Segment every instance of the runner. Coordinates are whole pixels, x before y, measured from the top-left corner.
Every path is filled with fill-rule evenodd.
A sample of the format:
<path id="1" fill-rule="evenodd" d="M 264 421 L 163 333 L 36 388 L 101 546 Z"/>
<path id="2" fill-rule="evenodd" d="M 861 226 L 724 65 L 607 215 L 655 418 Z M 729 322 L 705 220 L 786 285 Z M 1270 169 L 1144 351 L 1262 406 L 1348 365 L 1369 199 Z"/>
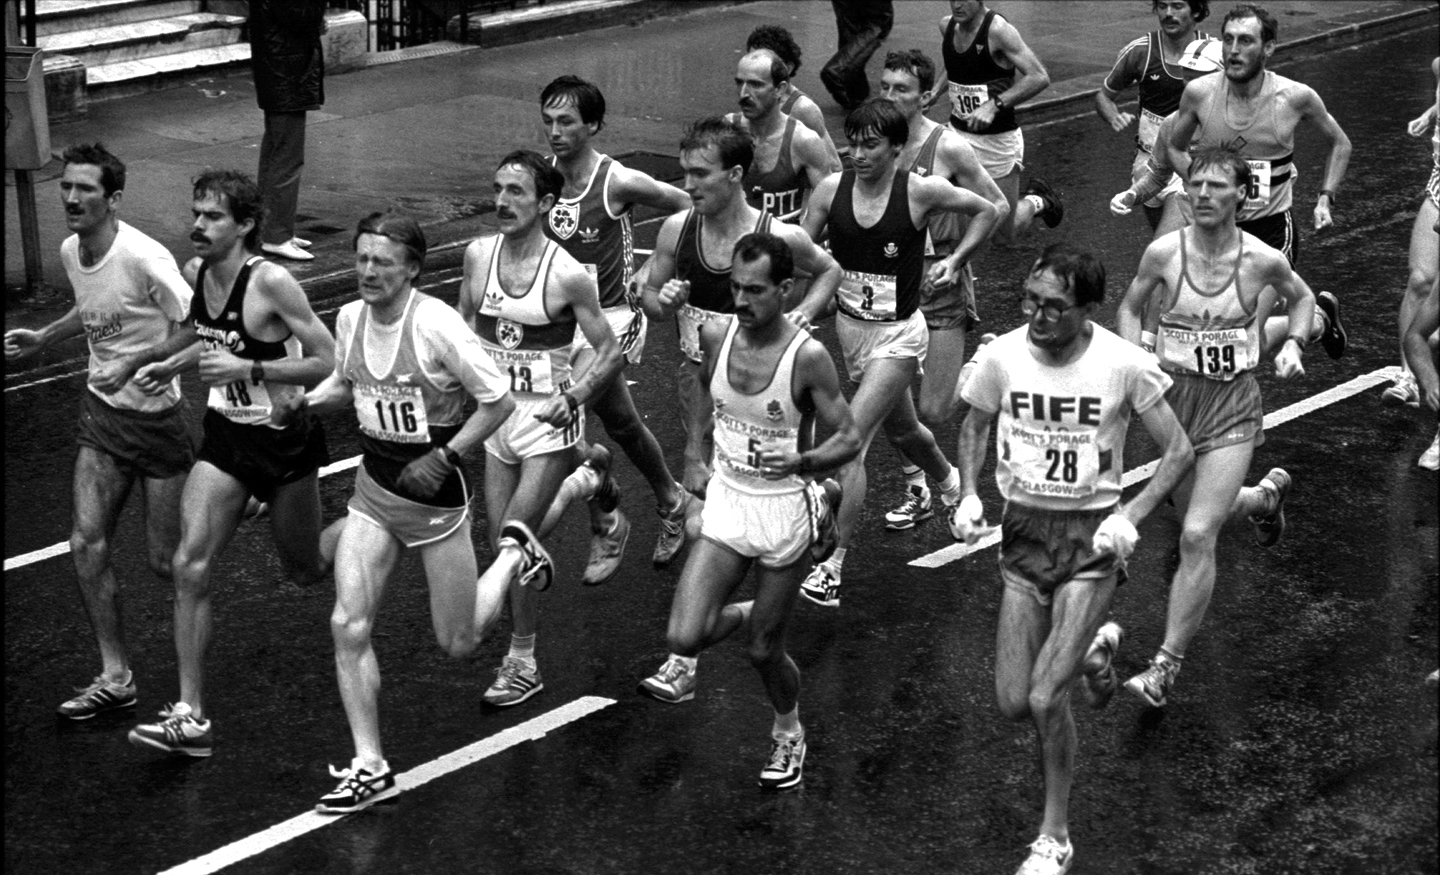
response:
<path id="1" fill-rule="evenodd" d="M 339 689 L 356 750 L 348 768 L 329 770 L 341 782 L 316 805 L 322 813 L 345 813 L 360 810 L 398 792 L 381 744 L 379 722 L 380 672 L 371 637 L 380 604 L 397 561 L 405 549 L 418 550 L 430 593 L 431 620 L 438 644 L 453 658 L 471 653 L 492 620 L 477 610 L 476 560 L 470 526 L 469 495 L 462 458 L 503 423 L 515 406 L 502 375 L 458 314 L 444 303 L 414 289 L 428 247 L 419 224 L 407 215 L 375 212 L 358 222 L 353 240 L 360 299 L 342 306 L 336 322 L 338 340 L 335 369 L 318 388 L 276 405 L 270 418 L 282 424 L 309 410 L 330 412 L 352 404 L 359 423 L 362 456 L 335 562 L 336 602 L 331 621 Z M 469 397 L 478 404 L 467 418 L 462 409 Z"/>
<path id="2" fill-rule="evenodd" d="M 1119 624 L 1105 622 L 1116 587 L 1125 581 L 1125 564 L 1138 539 L 1136 527 L 1179 481 L 1193 460 L 1192 448 L 1163 395 L 1171 383 L 1152 358 L 1092 321 L 1104 298 L 1105 270 L 1096 257 L 1064 244 L 1051 244 L 1030 269 L 1019 304 L 1029 323 L 985 345 L 963 393 L 971 407 L 960 430 L 959 451 L 964 497 L 951 516 L 952 535 L 973 545 L 986 527 L 977 485 L 992 424 L 998 415 L 996 480 L 1004 503 L 999 574 L 1004 584 L 996 641 L 995 688 L 1002 713 L 1011 720 L 1031 720 L 1035 726 L 1045 788 L 1045 807 L 1039 835 L 1018 875 L 1057 875 L 1068 871 L 1075 857 L 1068 830 L 1069 797 L 1075 774 L 1076 732 L 1070 701 L 1071 683 L 1083 673 L 1087 702 L 1103 708 L 1118 685 L 1112 660 L 1122 634 Z M 1138 416 L 1162 451 L 1159 467 L 1139 495 L 1120 505 L 1126 436 L 1131 415 Z"/>
<path id="3" fill-rule="evenodd" d="M 838 522 L 840 544 L 833 555 L 811 572 L 802 585 L 802 594 L 820 606 L 839 607 L 842 561 L 858 523 L 867 487 L 864 457 L 882 425 L 889 440 L 939 484 L 946 506 L 959 502 L 959 479 L 927 428 L 919 422 L 908 387 L 923 370 L 929 337 L 919 305 L 923 281 L 943 289 L 959 281 L 962 266 L 999 222 L 998 206 L 941 178 L 919 176 L 901 168 L 897 162 L 910 134 L 904 114 L 888 99 L 870 99 L 847 116 L 845 128 L 854 168 L 827 178 L 813 194 L 803 228 L 817 241 L 827 238 L 846 276 L 837 294 L 826 298 L 813 287 L 798 309 L 811 324 L 837 306 L 836 328 L 850 379 L 859 384 L 851 404 L 863 449 L 838 474 L 843 493 Z M 929 219 L 943 211 L 957 211 L 969 219 L 965 233 L 950 255 L 924 272 L 923 255 Z"/>
<path id="4" fill-rule="evenodd" d="M 980 165 L 972 147 L 954 131 L 925 117 L 922 109 L 936 94 L 934 62 L 917 49 L 888 53 L 881 76 L 881 95 L 900 109 L 908 124 L 908 138 L 897 165 L 919 175 L 939 177 L 991 201 L 1004 218 L 1010 208 L 1001 190 Z M 917 403 L 919 421 L 933 431 L 949 421 L 958 405 L 960 376 L 964 363 L 967 332 L 979 323 L 973 272 L 968 260 L 962 267 L 958 281 L 942 287 L 922 281 L 920 304 L 929 334 L 929 345 Z M 933 516 L 932 500 L 923 469 L 909 461 L 898 448 L 907 485 L 905 501 L 885 515 L 887 530 L 906 530 Z M 963 233 L 957 213 L 940 213 L 929 220 L 925 245 L 925 272 L 950 256 Z"/>
<path id="5" fill-rule="evenodd" d="M 242 520 L 251 497 L 267 504 L 276 551 L 291 580 L 305 587 L 328 573 L 344 518 L 323 532 L 317 473 L 329 460 L 323 429 L 313 416 L 298 417 L 283 428 L 271 424 L 272 405 L 321 381 L 334 368 L 334 339 L 314 313 L 297 280 L 284 268 L 256 254 L 265 217 L 261 190 L 249 176 L 235 171 L 206 171 L 194 180 L 192 241 L 198 256 L 185 265 L 185 278 L 195 286 L 190 315 L 197 344 L 165 364 L 170 374 L 198 358 L 200 379 L 210 386 L 203 426 L 204 439 L 181 500 L 181 538 L 173 561 L 175 585 L 175 637 L 180 679 L 179 699 L 160 714 L 162 721 L 135 726 L 128 735 L 133 746 L 201 758 L 212 753 L 213 726 L 205 716 L 204 663 L 213 640 L 213 570 L 217 560 Z"/>
<path id="6" fill-rule="evenodd" d="M 604 128 L 605 100 L 597 85 L 567 74 L 554 80 L 541 92 L 541 112 L 556 166 L 565 178 L 564 188 L 542 225 L 546 235 L 573 256 L 598 284 L 601 306 L 628 364 L 640 365 L 645 343 L 646 321 L 632 283 L 633 236 L 632 213 L 637 204 L 671 214 L 691 206 L 683 191 L 597 152 L 590 140 Z M 657 567 L 669 564 L 684 545 L 685 493 L 670 471 L 657 440 L 639 414 L 625 379 L 618 375 L 595 395 L 590 405 L 610 435 L 634 463 L 655 494 L 661 525 L 652 558 Z M 592 544 L 582 582 L 593 585 L 609 580 L 618 571 L 631 524 L 619 508 L 608 513 L 594 500 L 590 504 Z M 577 372 L 588 368 L 596 355 L 581 331 L 576 333 L 573 363 Z"/>
<path id="7" fill-rule="evenodd" d="M 1147 670 L 1126 681 L 1126 688 L 1154 707 L 1164 707 L 1187 650 L 1202 621 L 1216 582 L 1215 550 L 1220 528 L 1230 517 L 1250 516 L 1258 545 L 1269 547 L 1279 541 L 1285 529 L 1284 505 L 1293 480 L 1284 469 L 1274 467 L 1256 487 L 1241 488 L 1254 452 L 1264 441 L 1260 391 L 1255 375 L 1261 357 L 1261 315 L 1273 309 L 1277 292 L 1286 298 L 1291 333 L 1275 357 L 1276 374 L 1285 381 L 1303 374 L 1301 355 L 1313 317 L 1314 301 L 1301 287 L 1283 254 L 1236 227 L 1235 214 L 1252 181 L 1248 162 L 1231 150 L 1205 149 L 1193 156 L 1187 188 L 1195 223 L 1154 241 L 1147 249 L 1119 311 L 1120 334 L 1139 344 L 1143 306 L 1153 293 L 1163 295 L 1156 355 L 1174 382 L 1166 396 L 1194 446 L 1195 466 L 1174 492 L 1174 502 L 1183 519 L 1178 568 L 1170 592 L 1165 641 Z"/>
<path id="8" fill-rule="evenodd" d="M 754 159 L 753 139 L 737 124 L 715 116 L 694 122 L 680 142 L 680 164 L 685 173 L 684 187 L 695 206 L 666 220 L 660 229 L 644 293 L 644 306 L 653 320 L 676 321 L 683 358 L 679 370 L 679 409 L 686 436 L 683 486 L 702 498 L 709 480 L 713 443 L 708 389 L 699 378 L 700 353 L 699 330 L 703 324 L 733 312 L 729 258 L 738 239 L 754 230 L 773 233 L 788 244 L 798 271 L 810 275 L 810 292 L 828 299 L 839 285 L 841 268 L 797 226 L 782 222 L 746 203 L 742 182 Z"/>
<path id="9" fill-rule="evenodd" d="M 484 348 L 508 377 L 517 408 L 486 441 L 485 493 L 489 533 L 498 555 L 481 577 L 477 617 L 497 618 L 505 602 L 490 597 L 508 588 L 512 625 L 511 646 L 483 700 L 502 708 L 522 703 L 544 688 L 534 653 L 539 617 L 539 593 L 550 585 L 554 566 L 542 542 L 542 524 L 566 477 L 581 460 L 585 405 L 616 380 L 625 360 L 599 302 L 596 283 L 579 262 L 544 233 L 545 218 L 563 192 L 564 176 L 548 160 L 531 151 L 517 150 L 502 158 L 495 172 L 496 213 L 501 233 L 474 240 L 466 249 L 458 310 L 466 322 L 473 325 Z M 573 348 L 577 328 L 595 352 L 584 371 L 575 366 Z"/>
<path id="10" fill-rule="evenodd" d="M 1116 62 L 1095 96 L 1097 114 L 1117 133 L 1122 133 L 1137 120 L 1137 115 L 1120 111 L 1115 102 L 1118 96 L 1133 86 L 1138 90 L 1138 125 L 1135 141 L 1137 149 L 1131 169 L 1132 183 L 1138 183 L 1143 177 L 1157 142 L 1158 128 L 1163 119 L 1176 111 L 1188 77 L 1185 68 L 1186 59 L 1201 53 L 1212 40 L 1207 34 L 1197 31 L 1197 25 L 1209 16 L 1209 0 L 1152 0 L 1152 10 L 1157 16 L 1160 28 L 1127 44 L 1120 52 Z M 1180 208 L 1183 203 L 1183 184 L 1172 176 L 1162 190 L 1142 201 L 1147 220 L 1155 236 L 1175 230 L 1187 222 Z"/>
<path id="11" fill-rule="evenodd" d="M 61 258 L 76 301 L 62 317 L 38 330 L 12 329 L 4 333 L 4 350 L 7 363 L 24 361 L 58 342 L 85 334 L 89 353 L 87 386 L 82 396 L 72 490 L 73 524 L 69 544 L 81 597 L 100 651 L 101 673 L 56 709 L 63 719 L 85 720 L 108 711 L 135 707 L 137 691 L 124 638 L 118 581 L 112 563 L 112 541 L 125 500 L 137 481 L 142 485 L 148 567 L 163 581 L 172 579 L 172 561 L 179 538 L 179 501 L 195 452 L 188 407 L 175 376 L 143 382 L 142 370 L 190 345 L 194 335 L 178 330 L 190 307 L 191 291 L 166 248 L 119 218 L 126 185 L 126 166 L 100 143 L 72 145 L 61 154 L 64 166 L 59 186 L 66 227 L 72 232 L 61 244 Z"/>
<path id="12" fill-rule="evenodd" d="M 1189 177 L 1190 153 L 1206 148 L 1234 148 L 1250 165 L 1252 183 L 1239 212 L 1238 227 L 1285 254 L 1294 269 L 1300 262 L 1300 234 L 1291 214 L 1292 193 L 1297 176 L 1293 161 L 1294 133 L 1302 121 L 1312 124 L 1330 143 L 1323 183 L 1313 215 L 1316 232 L 1333 224 L 1332 207 L 1351 154 L 1351 142 L 1314 89 L 1265 69 L 1277 43 L 1278 24 L 1271 14 L 1259 6 L 1243 2 L 1226 15 L 1221 27 L 1226 66 L 1223 76 L 1203 76 L 1186 85 L 1168 143 L 1172 165 L 1183 180 Z M 1315 295 L 1319 313 L 1306 338 L 1318 338 L 1332 360 L 1344 355 L 1348 342 L 1337 298 L 1328 291 Z M 1265 314 L 1263 348 L 1277 347 L 1292 332 L 1288 316 Z M 1301 290 L 1310 295 L 1310 287 L 1301 279 Z"/>
<path id="13" fill-rule="evenodd" d="M 1051 80 L 1042 63 L 1004 16 L 986 8 L 984 0 L 950 0 L 951 14 L 940 19 L 944 73 L 940 79 L 941 86 L 948 86 L 951 127 L 972 145 L 981 163 L 1003 191 L 1010 206 L 1008 220 L 1000 223 L 997 236 L 1007 246 L 1031 228 L 1037 218 L 1053 229 L 1064 219 L 1064 204 L 1060 193 L 1043 180 L 1033 177 L 1021 197 L 1018 178 L 1024 162 L 1024 135 L 1015 117 L 1015 107 L 1043 92 Z"/>
<path id="14" fill-rule="evenodd" d="M 797 222 L 804 209 L 809 193 L 828 175 L 841 169 L 840 160 L 830 157 L 819 137 L 780 109 L 781 86 L 788 81 L 788 69 L 779 56 L 767 49 L 757 49 L 743 56 L 738 65 L 735 79 L 739 92 L 740 113 L 728 117 L 751 134 L 755 144 L 755 154 L 743 182 L 747 203 L 786 222 Z"/>
<path id="15" fill-rule="evenodd" d="M 840 158 L 833 140 L 825 123 L 823 112 L 815 101 L 795 86 L 794 79 L 801 65 L 801 50 L 788 30 L 777 25 L 762 25 L 754 29 L 747 38 L 745 49 L 746 53 L 761 49 L 770 49 L 787 65 L 788 75 L 779 90 L 781 99 L 780 111 L 793 117 L 821 137 L 829 160 L 839 162 Z"/>
<path id="16" fill-rule="evenodd" d="M 1427 130 L 1432 130 L 1432 171 L 1411 230 L 1408 265 L 1409 271 L 1406 289 L 1399 310 L 1399 322 L 1402 349 L 1400 377 L 1381 394 L 1382 401 L 1386 404 L 1419 406 L 1420 392 L 1407 359 L 1405 347 L 1405 335 L 1434 284 L 1440 265 L 1440 237 L 1434 229 L 1440 217 L 1440 56 L 1431 62 L 1432 75 L 1436 80 L 1435 100 L 1426 111 L 1409 123 L 1406 130 L 1413 137 L 1423 137 Z"/>
<path id="17" fill-rule="evenodd" d="M 751 233 L 738 240 L 732 256 L 731 287 L 736 312 L 732 318 L 712 320 L 701 328 L 702 378 L 710 386 L 717 426 L 716 469 L 708 488 L 701 535 L 687 559 L 673 599 L 667 637 L 671 654 L 657 674 L 641 682 L 640 691 L 667 703 L 691 700 L 696 689 L 696 659 L 699 652 L 743 628 L 751 663 L 759 673 L 774 710 L 771 753 L 758 779 L 764 789 L 784 789 L 801 783 L 807 742 L 798 711 L 801 674 L 785 647 L 785 633 L 808 560 L 833 546 L 832 503 L 833 481 L 807 482 L 806 473 L 838 467 L 859 450 L 859 441 L 829 351 L 783 315 L 782 308 L 793 281 L 793 259 L 788 244 L 773 234 Z M 725 604 L 753 566 L 757 580 L 754 600 Z M 831 435 L 820 446 L 808 446 L 817 418 Z"/>

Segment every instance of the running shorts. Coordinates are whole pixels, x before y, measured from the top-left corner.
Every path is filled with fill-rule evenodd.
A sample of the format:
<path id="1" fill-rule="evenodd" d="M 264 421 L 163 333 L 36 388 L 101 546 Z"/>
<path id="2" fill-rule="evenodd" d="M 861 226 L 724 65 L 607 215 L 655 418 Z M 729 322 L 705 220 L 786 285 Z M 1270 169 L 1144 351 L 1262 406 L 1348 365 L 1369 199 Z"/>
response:
<path id="1" fill-rule="evenodd" d="M 871 360 L 889 358 L 916 358 L 918 363 L 917 374 L 923 374 L 923 366 L 928 348 L 928 331 L 923 313 L 918 309 L 905 321 L 868 321 L 856 319 L 838 311 L 835 325 L 850 380 L 859 383 L 865 370 Z"/>
<path id="2" fill-rule="evenodd" d="M 216 411 L 207 409 L 203 421 L 204 436 L 198 460 L 207 462 L 238 481 L 259 501 L 271 501 L 277 488 L 308 477 L 330 461 L 323 429 L 319 421 L 311 415 L 284 429 L 275 429 L 265 425 L 236 424 Z"/>
<path id="3" fill-rule="evenodd" d="M 1002 580 L 1007 588 L 1032 597 L 1042 606 L 1049 606 L 1053 601 L 1054 592 L 1060 585 L 1079 580 L 1101 580 L 1114 576 L 1119 586 L 1127 579 L 1123 562 L 1113 553 L 1095 554 L 1092 549 L 1093 536 L 1102 521 L 1114 511 L 1114 506 L 1098 510 L 1062 511 L 1033 508 L 1012 501 L 1006 504 L 1002 520 L 1002 536 L 999 563 Z"/>
<path id="4" fill-rule="evenodd" d="M 86 387 L 83 392 L 77 430 L 77 443 L 104 453 L 114 459 L 118 469 L 127 475 L 155 479 L 167 479 L 188 473 L 195 459 L 195 439 L 189 427 L 189 403 L 183 396 L 177 404 L 163 411 L 137 411 L 113 407 Z"/>
<path id="5" fill-rule="evenodd" d="M 485 451 L 507 465 L 518 465 L 525 459 L 574 447 L 584 437 L 585 407 L 579 406 L 570 424 L 562 428 L 556 428 L 535 418 L 535 413 L 543 407 L 549 396 L 535 395 L 516 395 L 515 411 L 485 440 Z"/>
<path id="6" fill-rule="evenodd" d="M 701 516 L 701 533 L 703 537 L 757 563 L 766 568 L 779 569 L 788 567 L 805 557 L 815 536 L 805 490 L 774 494 L 751 494 L 736 489 L 720 476 L 712 476 L 707 487 L 705 504 Z"/>
<path id="7" fill-rule="evenodd" d="M 1197 455 L 1229 446 L 1253 441 L 1256 448 L 1264 444 L 1263 411 L 1260 388 L 1252 370 L 1246 371 L 1230 381 L 1214 380 L 1197 375 L 1166 371 L 1174 382 L 1165 397 L 1188 436 Z"/>
<path id="8" fill-rule="evenodd" d="M 445 538 L 467 522 L 469 513 L 469 501 L 464 484 L 464 477 L 453 471 L 450 480 L 458 481 L 460 490 L 465 499 L 461 505 L 453 507 L 441 507 L 403 497 L 383 487 L 372 478 L 366 468 L 367 460 L 362 460 L 357 471 L 354 492 L 348 504 L 348 512 L 364 518 L 390 533 L 406 547 L 419 547 Z"/>

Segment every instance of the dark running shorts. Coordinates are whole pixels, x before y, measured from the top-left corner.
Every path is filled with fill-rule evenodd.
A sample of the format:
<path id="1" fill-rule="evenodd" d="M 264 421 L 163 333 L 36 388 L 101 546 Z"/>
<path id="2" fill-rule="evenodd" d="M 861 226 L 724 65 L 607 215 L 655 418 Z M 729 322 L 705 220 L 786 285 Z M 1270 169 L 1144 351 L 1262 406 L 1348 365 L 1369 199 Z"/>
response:
<path id="1" fill-rule="evenodd" d="M 1051 605 L 1055 591 L 1060 585 L 1079 580 L 1100 580 L 1115 576 L 1119 586 L 1126 581 L 1123 563 L 1113 554 L 1096 555 L 1091 548 L 1094 533 L 1104 519 L 1114 511 L 1114 507 L 1082 511 L 1057 511 L 1035 508 L 1008 502 L 1002 520 L 1002 537 L 999 561 L 1002 580 L 1006 587 L 1031 596 L 1042 606 Z"/>
<path id="2" fill-rule="evenodd" d="M 1220 381 L 1197 375 L 1166 371 L 1174 382 L 1165 397 L 1188 436 L 1197 455 L 1229 446 L 1253 441 L 1256 448 L 1264 444 L 1262 394 L 1252 370 L 1247 371 L 1230 381 Z"/>
<path id="3" fill-rule="evenodd" d="M 354 492 L 348 503 L 348 512 L 363 517 L 391 534 L 406 547 L 420 547 L 447 537 L 468 520 L 469 504 L 463 478 L 458 472 L 452 474 L 447 485 L 453 482 L 460 492 L 461 500 L 458 506 L 448 507 L 425 503 L 401 496 L 382 487 L 371 476 L 363 459 L 357 471 Z"/>
<path id="4" fill-rule="evenodd" d="M 1291 210 L 1287 210 L 1282 213 L 1237 223 L 1239 229 L 1256 237 L 1270 246 L 1282 252 L 1287 258 L 1292 269 L 1297 269 L 1300 255 L 1300 238 L 1298 230 L 1294 224 Z"/>
<path id="5" fill-rule="evenodd" d="M 83 392 L 77 434 L 77 443 L 110 455 L 124 474 L 154 479 L 167 479 L 188 473 L 195 459 L 195 440 L 189 425 L 189 403 L 182 397 L 178 403 L 166 410 L 154 412 L 135 411 L 112 407 L 87 388 Z"/>
<path id="6" fill-rule="evenodd" d="M 924 314 L 927 326 L 931 331 L 961 328 L 971 331 L 979 322 L 973 273 L 968 262 L 962 268 L 962 282 L 958 286 L 953 284 L 941 290 L 937 290 L 927 282 L 922 282 L 920 294 L 920 308 Z M 941 259 L 936 257 L 925 257 L 924 268 L 926 272 Z"/>
<path id="7" fill-rule="evenodd" d="M 312 416 L 282 431 L 263 425 L 240 425 L 232 422 L 216 411 L 207 409 L 203 422 L 204 437 L 198 458 L 239 481 L 253 496 L 262 501 L 270 501 L 278 487 L 304 479 L 329 462 L 323 428 Z"/>

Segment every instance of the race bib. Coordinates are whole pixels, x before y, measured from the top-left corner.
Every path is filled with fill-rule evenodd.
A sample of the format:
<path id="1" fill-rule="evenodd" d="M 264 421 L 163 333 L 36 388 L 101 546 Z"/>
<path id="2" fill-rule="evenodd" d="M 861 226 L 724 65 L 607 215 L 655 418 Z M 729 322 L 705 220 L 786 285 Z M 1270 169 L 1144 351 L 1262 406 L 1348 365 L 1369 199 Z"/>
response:
<path id="1" fill-rule="evenodd" d="M 1096 491 L 1099 477 L 1099 455 L 1095 430 L 1051 430 L 1031 429 L 1012 421 L 1006 444 L 1008 463 L 1016 484 L 1031 495 L 1073 498 L 1087 498 Z"/>
<path id="2" fill-rule="evenodd" d="M 952 114 L 961 116 L 973 113 L 984 103 L 989 99 L 988 87 L 984 84 L 962 84 L 951 81 L 949 85 L 949 92 L 952 103 Z"/>
<path id="3" fill-rule="evenodd" d="M 878 321 L 894 321 L 897 316 L 897 281 L 895 276 L 852 271 L 845 271 L 838 292 L 838 302 L 841 309 L 854 318 Z"/>
<path id="4" fill-rule="evenodd" d="M 428 421 L 420 387 L 357 383 L 353 387 L 354 406 L 362 433 L 374 439 L 397 443 L 416 444 L 428 444 L 430 440 Z"/>
<path id="5" fill-rule="evenodd" d="M 509 375 L 511 392 L 537 394 L 551 394 L 559 390 L 556 383 L 550 350 L 503 350 L 488 349 L 498 368 Z"/>
<path id="6" fill-rule="evenodd" d="M 1267 160 L 1254 160 L 1246 159 L 1251 172 L 1251 179 L 1249 187 L 1246 192 L 1246 199 L 1241 206 L 1241 210 L 1258 210 L 1268 205 L 1271 197 L 1271 162 Z"/>
<path id="7" fill-rule="evenodd" d="M 1161 360 L 1175 370 L 1196 374 L 1218 380 L 1229 380 L 1254 366 L 1249 354 L 1249 340 L 1247 330 L 1243 327 L 1207 330 L 1197 330 L 1161 323 L 1159 334 L 1159 353 Z"/>
<path id="8" fill-rule="evenodd" d="M 793 449 L 796 445 L 796 433 L 793 429 L 759 427 L 736 419 L 721 411 L 715 411 L 715 458 L 717 465 L 733 476 L 753 481 L 765 481 L 760 469 L 760 454 L 768 450 Z"/>
<path id="9" fill-rule="evenodd" d="M 272 403 L 270 394 L 264 382 L 256 383 L 248 379 L 210 386 L 207 406 L 223 415 L 229 420 L 238 424 L 268 424 Z"/>
<path id="10" fill-rule="evenodd" d="M 1153 152 L 1158 135 L 1159 128 L 1163 120 L 1163 117 L 1147 109 L 1141 108 L 1138 124 L 1137 141 L 1139 148 L 1147 152 Z"/>
<path id="11" fill-rule="evenodd" d="M 692 361 L 699 363 L 701 360 L 700 329 L 703 324 L 722 317 L 726 314 L 706 310 L 686 304 L 677 312 L 681 351 Z"/>

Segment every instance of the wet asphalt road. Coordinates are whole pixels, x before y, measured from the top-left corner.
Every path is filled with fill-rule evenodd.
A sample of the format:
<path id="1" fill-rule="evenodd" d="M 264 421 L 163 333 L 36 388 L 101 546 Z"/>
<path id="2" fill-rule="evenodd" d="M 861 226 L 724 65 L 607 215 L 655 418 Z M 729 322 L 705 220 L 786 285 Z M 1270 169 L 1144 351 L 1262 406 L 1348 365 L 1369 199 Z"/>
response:
<path id="1" fill-rule="evenodd" d="M 1004 722 L 993 702 L 993 641 L 999 589 L 993 549 L 930 570 L 905 563 L 952 543 L 939 520 L 900 535 L 881 531 L 881 517 L 902 489 L 891 450 L 871 453 L 871 499 L 845 568 L 844 606 L 832 612 L 801 602 L 791 632 L 811 753 L 801 791 L 765 796 L 754 785 L 768 747 L 769 705 L 739 646 L 731 641 L 702 657 L 697 699 L 674 708 L 637 697 L 633 686 L 664 659 L 664 627 L 679 566 L 656 572 L 647 559 L 656 528 L 645 486 L 626 461 L 618 468 L 635 528 L 621 575 L 600 589 L 576 586 L 587 542 L 578 508 L 552 543 L 562 576 L 546 599 L 538 650 L 546 691 L 510 712 L 482 711 L 478 699 L 507 645 L 502 633 L 465 660 L 449 661 L 434 648 L 418 561 L 403 559 L 378 625 L 383 725 L 390 764 L 401 772 L 581 698 L 598 695 L 615 704 L 404 794 L 395 802 L 303 835 L 224 870 L 239 873 L 961 873 L 1014 871 L 1040 819 L 1040 782 L 1030 725 Z M 1437 664 L 1436 476 L 1413 465 L 1433 435 L 1433 414 L 1382 408 L 1373 388 L 1271 429 L 1249 479 L 1278 464 L 1297 478 L 1286 539 L 1271 551 L 1253 547 L 1247 527 L 1227 529 L 1220 542 L 1217 593 L 1169 707 L 1162 714 L 1120 694 L 1106 712 L 1079 714 L 1080 756 L 1070 822 L 1078 873 L 1418 873 L 1437 872 L 1436 699 L 1420 682 Z M 351 745 L 335 687 L 327 623 L 334 587 L 283 588 L 264 521 L 242 527 L 217 570 L 217 637 L 209 666 L 217 752 L 206 762 L 158 761 L 126 745 L 127 716 L 59 726 L 52 708 L 95 670 L 94 643 L 76 596 L 68 555 L 6 571 L 6 871 L 159 872 L 305 812 L 332 784 L 324 764 L 346 762 Z M 1402 134 L 1433 88 L 1434 30 L 1320 54 L 1279 69 L 1316 87 L 1355 143 L 1335 231 L 1305 237 L 1302 273 L 1343 298 L 1354 351 L 1337 364 L 1312 347 L 1302 381 L 1261 380 L 1270 412 L 1395 362 L 1394 322 L 1411 223 L 1429 165 L 1428 145 Z M 6 392 L 6 557 L 46 547 L 68 535 L 72 424 L 80 377 Z M 1058 234 L 1100 251 L 1112 274 L 1106 324 L 1149 236 L 1140 218 L 1113 220 L 1104 207 L 1129 167 L 1127 145 L 1091 116 L 1026 130 L 1030 163 L 1066 191 L 1070 212 Z M 144 572 L 133 506 L 115 537 L 126 624 L 146 720 L 176 694 L 168 589 Z M 1114 610 L 1128 633 L 1118 659 L 1123 676 L 1140 669 L 1160 640 L 1179 524 L 1163 508 L 1149 522 Z M 674 332 L 652 325 L 644 364 L 627 372 L 652 428 L 677 460 L 681 437 L 670 413 Z M 982 316 L 992 331 L 1016 324 L 1009 301 L 1033 249 L 989 251 L 979 262 Z M 1297 142 L 1301 216 L 1312 206 L 1325 153 L 1308 132 Z M 326 519 L 342 513 L 352 478 L 348 472 L 321 480 Z M 356 453 L 354 429 L 344 416 L 326 421 L 335 460 Z M 453 301 L 455 274 L 440 269 L 424 278 Z M 1154 456 L 1139 438 L 1126 454 L 1132 468 Z M 938 436 L 953 453 L 954 423 Z"/>

